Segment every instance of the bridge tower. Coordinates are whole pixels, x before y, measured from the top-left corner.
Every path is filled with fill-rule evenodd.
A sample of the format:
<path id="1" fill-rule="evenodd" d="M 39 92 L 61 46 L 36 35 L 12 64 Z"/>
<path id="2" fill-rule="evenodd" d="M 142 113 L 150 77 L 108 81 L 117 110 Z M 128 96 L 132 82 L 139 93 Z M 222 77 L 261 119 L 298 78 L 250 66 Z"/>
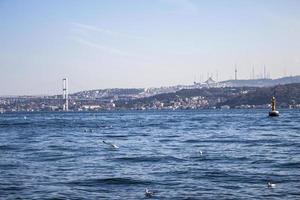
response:
<path id="1" fill-rule="evenodd" d="M 62 80 L 63 84 L 63 111 L 68 111 L 68 80 L 67 78 L 63 78 Z"/>

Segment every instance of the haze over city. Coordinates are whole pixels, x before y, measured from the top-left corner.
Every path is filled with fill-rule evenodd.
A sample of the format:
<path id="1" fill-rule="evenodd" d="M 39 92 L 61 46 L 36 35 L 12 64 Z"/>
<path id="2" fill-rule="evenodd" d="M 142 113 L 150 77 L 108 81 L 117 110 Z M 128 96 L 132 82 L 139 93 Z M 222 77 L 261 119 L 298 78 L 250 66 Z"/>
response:
<path id="1" fill-rule="evenodd" d="M 190 84 L 194 81 L 204 81 L 208 76 L 212 76 L 216 79 L 223 80 L 234 78 L 234 69 L 236 65 L 239 79 L 250 79 L 254 67 L 255 78 L 260 77 L 265 67 L 272 78 L 300 74 L 300 60 L 299 56 L 300 48 L 300 0 L 254 1 L 202 1 L 184 0 L 120 1 L 13 1 L 4 0 L 0 1 L 0 68 L 1 72 L 0 87 L 0 95 L 18 95 L 61 94 L 61 80 L 65 77 L 69 78 L 70 92 L 92 89 L 106 88 L 155 87 L 183 84 Z"/>

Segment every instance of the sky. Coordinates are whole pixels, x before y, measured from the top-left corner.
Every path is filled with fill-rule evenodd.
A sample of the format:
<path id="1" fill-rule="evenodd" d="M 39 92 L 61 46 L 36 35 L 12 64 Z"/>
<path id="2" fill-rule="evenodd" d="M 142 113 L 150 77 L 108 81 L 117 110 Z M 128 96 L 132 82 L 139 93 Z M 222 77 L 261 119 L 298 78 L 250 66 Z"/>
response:
<path id="1" fill-rule="evenodd" d="M 253 77 L 252 70 L 257 78 L 262 76 L 264 67 L 272 79 L 288 75 L 300 75 L 300 0 L 105 0 L 0 0 L 0 96 L 9 95 L 34 95 L 57 94 L 62 93 L 62 79 L 66 76 L 69 80 L 69 91 L 74 92 L 93 89 L 114 88 L 129 88 L 156 87 L 183 84 L 191 84 L 195 81 L 205 81 L 209 75 L 216 80 L 225 80 L 234 78 L 234 69 L 237 68 L 238 79 L 248 79 Z"/>

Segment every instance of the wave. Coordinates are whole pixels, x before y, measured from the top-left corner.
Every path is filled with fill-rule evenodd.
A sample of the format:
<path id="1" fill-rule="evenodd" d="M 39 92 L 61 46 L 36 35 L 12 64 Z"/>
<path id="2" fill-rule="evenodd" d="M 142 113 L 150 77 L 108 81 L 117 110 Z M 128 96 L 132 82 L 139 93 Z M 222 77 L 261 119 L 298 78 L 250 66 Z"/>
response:
<path id="1" fill-rule="evenodd" d="M 172 156 L 137 156 L 135 157 L 124 157 L 114 158 L 117 160 L 122 161 L 139 162 L 158 162 L 163 163 L 161 162 L 176 161 L 183 161 L 183 159 Z"/>
<path id="2" fill-rule="evenodd" d="M 201 140 L 195 139 L 189 139 L 182 142 L 189 143 L 196 143 L 201 142 Z"/>
<path id="3" fill-rule="evenodd" d="M 281 168 L 279 169 L 284 168 L 286 169 L 286 168 L 290 169 L 294 168 L 292 169 L 300 169 L 300 162 L 289 162 L 285 163 L 275 164 L 274 167 Z"/>
<path id="4" fill-rule="evenodd" d="M 5 127 L 9 127 L 24 126 L 30 125 L 33 123 L 29 122 L 15 122 L 11 123 L 0 123 L 0 127 L 4 128 Z"/>
<path id="5" fill-rule="evenodd" d="M 152 183 L 151 181 L 142 180 L 130 178 L 116 177 L 112 178 L 94 178 L 82 180 L 77 180 L 68 182 L 67 184 L 71 185 L 88 186 L 93 186 L 101 184 L 108 185 L 148 185 Z"/>
<path id="6" fill-rule="evenodd" d="M 0 150 L 3 151 L 9 151 L 16 150 L 21 147 L 18 146 L 16 145 L 7 144 L 9 145 L 0 145 Z"/>

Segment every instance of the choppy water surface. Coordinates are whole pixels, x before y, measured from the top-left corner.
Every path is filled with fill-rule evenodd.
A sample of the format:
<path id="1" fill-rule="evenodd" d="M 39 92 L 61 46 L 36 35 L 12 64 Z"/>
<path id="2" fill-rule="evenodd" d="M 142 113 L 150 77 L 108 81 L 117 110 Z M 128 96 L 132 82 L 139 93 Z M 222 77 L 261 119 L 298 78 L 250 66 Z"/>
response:
<path id="1" fill-rule="evenodd" d="M 118 112 L 92 113 L 36 113 L 0 114 L 0 199 L 143 199 L 145 187 L 156 193 L 151 199 L 291 199 L 300 199 L 300 110 L 284 110 L 279 118 L 268 118 L 266 110 L 206 110 L 193 111 Z M 118 145 L 120 149 L 115 149 L 101 141 L 103 140 Z M 276 188 L 268 188 L 266 183 L 270 180 L 276 183 Z"/>

